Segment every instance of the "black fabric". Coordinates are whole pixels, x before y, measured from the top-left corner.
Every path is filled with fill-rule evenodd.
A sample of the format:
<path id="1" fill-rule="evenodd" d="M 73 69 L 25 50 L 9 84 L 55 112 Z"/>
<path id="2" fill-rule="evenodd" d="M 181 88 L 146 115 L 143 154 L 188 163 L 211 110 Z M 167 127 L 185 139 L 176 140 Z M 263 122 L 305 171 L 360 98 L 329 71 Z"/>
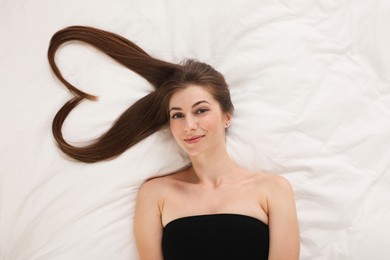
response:
<path id="1" fill-rule="evenodd" d="M 267 225 L 258 219 L 248 216 L 236 214 L 213 214 L 209 215 L 204 215 L 184 217 L 172 221 L 164 227 L 162 241 L 162 245 L 164 260 L 234 260 L 267 260 L 269 248 L 269 230 Z"/>

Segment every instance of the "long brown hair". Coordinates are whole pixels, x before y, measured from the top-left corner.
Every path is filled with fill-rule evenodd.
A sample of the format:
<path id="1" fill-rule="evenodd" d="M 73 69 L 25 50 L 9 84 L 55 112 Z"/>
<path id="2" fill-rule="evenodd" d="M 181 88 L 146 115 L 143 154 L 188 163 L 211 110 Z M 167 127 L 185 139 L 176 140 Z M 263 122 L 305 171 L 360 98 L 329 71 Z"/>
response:
<path id="1" fill-rule="evenodd" d="M 90 163 L 110 159 L 119 155 L 132 146 L 165 126 L 169 120 L 168 105 L 170 98 L 177 88 L 185 87 L 192 84 L 207 87 L 212 95 L 219 103 L 223 112 L 232 112 L 233 108 L 228 87 L 222 74 L 217 71 L 207 64 L 193 60 L 187 60 L 179 64 L 170 63 L 152 57 L 134 43 L 117 34 L 90 27 L 80 26 L 71 26 L 56 32 L 51 39 L 48 51 L 48 57 L 51 68 L 56 76 L 74 95 L 57 113 L 53 121 L 52 128 L 53 134 L 59 148 L 67 155 L 77 160 Z M 81 147 L 74 146 L 65 141 L 62 134 L 62 126 L 69 113 L 84 99 L 96 100 L 95 96 L 81 91 L 65 79 L 63 77 L 55 62 L 55 53 L 61 45 L 70 41 L 80 41 L 91 45 L 108 55 L 121 64 L 143 77 L 156 89 L 133 104 L 116 120 L 108 131 L 88 145 Z"/>

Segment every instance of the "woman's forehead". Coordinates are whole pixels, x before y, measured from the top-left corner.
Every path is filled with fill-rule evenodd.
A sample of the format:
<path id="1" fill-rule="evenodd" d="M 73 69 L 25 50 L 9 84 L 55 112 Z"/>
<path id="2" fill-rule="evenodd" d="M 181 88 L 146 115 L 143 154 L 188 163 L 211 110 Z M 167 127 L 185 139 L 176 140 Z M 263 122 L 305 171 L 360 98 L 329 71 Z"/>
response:
<path id="1" fill-rule="evenodd" d="M 174 94 L 172 96 L 169 103 L 169 107 L 180 107 L 191 106 L 200 101 L 206 101 L 211 104 L 215 103 L 215 101 L 213 97 L 209 91 L 207 87 L 195 85 L 190 85 L 190 86 L 180 89 L 176 90 Z"/>

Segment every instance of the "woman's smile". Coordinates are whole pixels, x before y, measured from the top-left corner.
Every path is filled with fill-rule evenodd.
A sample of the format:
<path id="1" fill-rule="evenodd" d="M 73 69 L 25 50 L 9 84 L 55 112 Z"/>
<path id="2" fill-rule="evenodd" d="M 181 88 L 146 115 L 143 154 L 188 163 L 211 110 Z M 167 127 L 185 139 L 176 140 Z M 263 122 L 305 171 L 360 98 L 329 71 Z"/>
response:
<path id="1" fill-rule="evenodd" d="M 199 135 L 195 136 L 192 136 L 188 138 L 185 138 L 184 141 L 185 142 L 188 144 L 193 144 L 198 142 L 202 140 L 202 138 L 206 135 Z"/>

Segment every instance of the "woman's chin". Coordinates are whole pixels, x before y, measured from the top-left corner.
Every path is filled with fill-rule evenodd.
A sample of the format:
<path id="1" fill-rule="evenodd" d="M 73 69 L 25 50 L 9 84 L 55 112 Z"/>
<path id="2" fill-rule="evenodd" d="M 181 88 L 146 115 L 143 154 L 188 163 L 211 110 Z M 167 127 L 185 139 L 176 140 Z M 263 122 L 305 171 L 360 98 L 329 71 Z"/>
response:
<path id="1" fill-rule="evenodd" d="M 199 149 L 184 149 L 184 150 L 189 157 L 192 158 L 196 157 L 202 154 L 202 151 Z"/>

